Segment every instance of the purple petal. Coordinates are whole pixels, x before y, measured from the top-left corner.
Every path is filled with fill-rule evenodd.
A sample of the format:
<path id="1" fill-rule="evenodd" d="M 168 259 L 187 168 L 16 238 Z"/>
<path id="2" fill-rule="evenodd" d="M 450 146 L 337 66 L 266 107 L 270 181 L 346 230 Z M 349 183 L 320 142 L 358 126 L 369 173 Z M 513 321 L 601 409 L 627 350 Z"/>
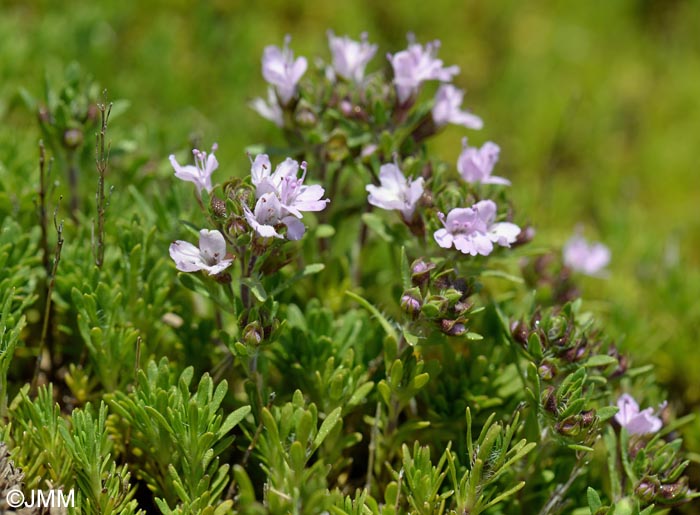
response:
<path id="1" fill-rule="evenodd" d="M 490 239 L 501 246 L 509 247 L 513 243 L 516 241 L 518 235 L 520 234 L 521 230 L 517 225 L 507 222 L 502 222 L 491 225 L 489 233 Z"/>
<path id="2" fill-rule="evenodd" d="M 437 230 L 434 234 L 434 238 L 440 247 L 445 248 L 450 248 L 453 243 L 453 236 L 446 228 L 442 228 Z"/>
<path id="3" fill-rule="evenodd" d="M 470 208 L 454 208 L 448 214 L 445 223 L 448 230 L 453 231 L 462 229 L 475 223 L 477 219 L 477 215 L 476 211 Z"/>
<path id="4" fill-rule="evenodd" d="M 615 420 L 622 426 L 624 426 L 635 416 L 639 413 L 639 407 L 635 399 L 628 394 L 622 394 L 617 401 L 618 412 L 615 416 Z"/>
<path id="5" fill-rule="evenodd" d="M 307 187 L 302 187 L 300 194 L 296 197 L 295 204 L 298 210 L 307 211 L 320 211 L 324 209 L 329 201 L 329 199 L 321 199 L 325 192 L 324 188 L 319 185 L 311 185 Z"/>
<path id="6" fill-rule="evenodd" d="M 497 208 L 495 203 L 490 200 L 484 200 L 475 204 L 472 208 L 476 211 L 479 218 L 486 226 L 490 226 L 494 221 L 496 217 Z"/>
<path id="7" fill-rule="evenodd" d="M 220 273 L 227 268 L 233 263 L 233 259 L 226 259 L 228 260 L 223 260 L 213 266 L 209 266 L 205 267 L 209 275 L 216 275 Z"/>
<path id="8" fill-rule="evenodd" d="M 290 158 L 286 158 L 283 162 L 278 165 L 273 175 L 273 179 L 277 185 L 279 184 L 283 178 L 289 176 L 296 177 L 298 173 L 299 168 L 299 164 L 297 161 Z"/>
<path id="9" fill-rule="evenodd" d="M 266 154 L 258 154 L 255 158 L 252 164 L 251 169 L 251 173 L 252 181 L 253 185 L 257 186 L 266 178 L 270 176 L 271 172 L 271 166 L 269 156 Z"/>
<path id="10" fill-rule="evenodd" d="M 303 223 L 298 219 L 292 216 L 286 217 L 281 221 L 287 226 L 287 238 L 290 240 L 298 240 L 302 238 L 305 232 L 305 227 Z"/>
<path id="11" fill-rule="evenodd" d="M 511 185 L 511 181 L 507 179 L 501 177 L 495 176 L 489 176 L 480 181 L 484 184 L 492 184 L 507 185 Z"/>
<path id="12" fill-rule="evenodd" d="M 192 272 L 204 269 L 207 266 L 202 259 L 198 248 L 189 242 L 178 240 L 170 244 L 169 251 L 170 256 L 175 263 L 178 270 L 185 272 Z"/>
<path id="13" fill-rule="evenodd" d="M 217 230 L 211 230 L 203 229 L 200 231 L 199 248 L 204 261 L 211 265 L 214 262 L 218 263 L 226 256 L 226 242 L 222 234 Z"/>
<path id="14" fill-rule="evenodd" d="M 652 408 L 647 408 L 629 420 L 625 426 L 624 426 L 630 434 L 644 434 L 653 433 L 659 431 L 663 424 L 660 418 L 654 416 Z"/>
<path id="15" fill-rule="evenodd" d="M 397 210 L 403 208 L 403 203 L 399 197 L 397 192 L 383 187 L 378 187 L 374 185 L 367 185 L 366 190 L 369 194 L 368 201 L 371 205 L 388 210 Z"/>

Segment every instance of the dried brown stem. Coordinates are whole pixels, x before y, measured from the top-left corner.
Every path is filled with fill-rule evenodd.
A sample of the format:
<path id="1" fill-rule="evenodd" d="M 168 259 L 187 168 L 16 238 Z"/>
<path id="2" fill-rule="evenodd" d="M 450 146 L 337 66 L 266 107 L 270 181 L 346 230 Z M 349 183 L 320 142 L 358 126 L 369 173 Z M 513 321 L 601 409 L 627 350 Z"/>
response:
<path id="1" fill-rule="evenodd" d="M 101 116 L 101 121 L 100 130 L 96 138 L 96 167 L 98 174 L 98 180 L 96 197 L 97 207 L 97 231 L 95 247 L 95 264 L 101 268 L 104 261 L 104 242 L 105 220 L 106 201 L 105 196 L 105 175 L 108 167 L 109 157 L 111 149 L 111 143 L 105 144 L 108 122 L 112 107 L 112 103 L 106 104 L 106 90 L 104 96 L 105 102 L 97 106 Z"/>

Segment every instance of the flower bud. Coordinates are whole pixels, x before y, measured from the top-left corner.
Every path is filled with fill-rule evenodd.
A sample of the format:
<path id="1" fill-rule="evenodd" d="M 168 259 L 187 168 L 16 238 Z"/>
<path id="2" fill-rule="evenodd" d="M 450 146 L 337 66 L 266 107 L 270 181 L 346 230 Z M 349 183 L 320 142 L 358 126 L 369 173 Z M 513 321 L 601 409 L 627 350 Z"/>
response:
<path id="1" fill-rule="evenodd" d="M 73 128 L 65 131 L 63 135 L 63 143 L 66 148 L 71 149 L 75 149 L 79 147 L 83 142 L 83 133 L 81 130 Z"/>
<path id="2" fill-rule="evenodd" d="M 243 339 L 245 343 L 251 346 L 257 346 L 262 342 L 264 334 L 263 330 L 259 323 L 257 322 L 252 322 L 245 326 L 243 330 Z"/>
<path id="3" fill-rule="evenodd" d="M 669 484 L 662 484 L 659 488 L 659 495 L 657 496 L 667 502 L 678 502 L 687 494 L 688 490 L 687 477 L 682 477 L 679 481 Z"/>
<path id="4" fill-rule="evenodd" d="M 581 430 L 581 422 L 579 416 L 573 415 L 568 417 L 562 421 L 558 422 L 555 426 L 555 430 L 559 433 L 565 436 L 576 436 L 580 434 Z"/>
<path id="5" fill-rule="evenodd" d="M 585 345 L 580 344 L 576 346 L 569 349 L 563 354 L 563 358 L 567 361 L 571 363 L 577 362 L 581 360 L 585 355 L 587 350 Z"/>
<path id="6" fill-rule="evenodd" d="M 635 495 L 641 500 L 646 503 L 652 502 L 656 495 L 660 486 L 659 481 L 655 478 L 646 476 L 641 479 L 634 489 Z"/>
<path id="7" fill-rule="evenodd" d="M 250 229 L 242 217 L 235 216 L 230 219 L 228 227 L 228 231 L 231 236 L 235 239 L 242 235 L 249 233 Z"/>
<path id="8" fill-rule="evenodd" d="M 431 263 L 427 263 L 421 259 L 416 259 L 411 266 L 411 279 L 413 284 L 418 287 L 423 287 L 429 282 L 430 278 L 430 271 L 435 268 L 435 264 Z"/>
<path id="9" fill-rule="evenodd" d="M 628 452 L 631 459 L 636 458 L 637 454 L 641 451 L 646 447 L 647 440 L 639 435 L 633 435 L 633 437 L 629 439 Z"/>
<path id="10" fill-rule="evenodd" d="M 544 409 L 554 415 L 558 415 L 558 409 L 556 396 L 554 387 L 551 386 L 546 389 L 544 393 L 543 406 Z"/>
<path id="11" fill-rule="evenodd" d="M 514 340 L 524 346 L 526 346 L 528 341 L 529 333 L 529 329 L 522 319 L 518 321 L 513 321 L 510 326 L 511 334 Z"/>
<path id="12" fill-rule="evenodd" d="M 465 325 L 458 319 L 454 320 L 444 319 L 441 322 L 441 328 L 442 332 L 450 336 L 460 336 L 466 333 L 467 329 Z"/>
<path id="13" fill-rule="evenodd" d="M 465 299 L 470 296 L 474 293 L 473 289 L 472 284 L 468 283 L 464 278 L 458 277 L 460 278 L 455 279 L 452 284 L 452 288 L 458 291 L 461 295 L 461 300 Z"/>
<path id="14" fill-rule="evenodd" d="M 454 306 L 454 311 L 459 315 L 463 315 L 473 307 L 473 303 L 466 301 L 459 301 L 461 302 L 457 302 Z"/>
<path id="15" fill-rule="evenodd" d="M 417 288 L 412 288 L 412 289 L 405 291 L 402 296 L 400 302 L 401 308 L 407 313 L 414 317 L 421 311 L 422 303 L 422 299 L 420 293 Z"/>
<path id="16" fill-rule="evenodd" d="M 361 153 L 360 155 L 363 160 L 369 160 L 367 159 L 373 155 L 373 154 L 377 152 L 378 148 L 379 148 L 378 145 L 372 143 L 367 145 L 366 145 L 362 148 Z"/>
<path id="17" fill-rule="evenodd" d="M 300 106 L 297 110 L 295 114 L 295 120 L 298 125 L 302 127 L 313 127 L 318 121 L 317 117 L 313 111 L 309 108 Z"/>
<path id="18" fill-rule="evenodd" d="M 538 368 L 538 373 L 541 379 L 545 381 L 551 381 L 556 374 L 556 368 L 553 363 L 548 360 L 544 360 Z"/>
<path id="19" fill-rule="evenodd" d="M 589 410 L 585 410 L 580 413 L 581 421 L 582 426 L 587 428 L 593 425 L 597 421 L 597 417 L 595 409 L 591 409 Z"/>

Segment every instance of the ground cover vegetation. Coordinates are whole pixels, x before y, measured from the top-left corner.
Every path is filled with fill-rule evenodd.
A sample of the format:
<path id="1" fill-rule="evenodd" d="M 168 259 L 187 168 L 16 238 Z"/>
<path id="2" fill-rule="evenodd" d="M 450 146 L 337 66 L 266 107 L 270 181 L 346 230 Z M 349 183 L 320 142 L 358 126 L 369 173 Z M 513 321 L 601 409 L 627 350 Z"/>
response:
<path id="1" fill-rule="evenodd" d="M 700 315 L 694 294 L 700 284 L 697 200 L 688 135 L 697 124 L 697 2 L 620 2 L 600 8 L 555 1 L 545 8 L 505 2 L 458 5 L 441 1 L 431 5 L 351 3 L 335 11 L 318 3 L 201 6 L 148 4 L 144 12 L 122 3 L 73 3 L 70 14 L 51 3 L 9 3 L 1 8 L 0 186 L 0 490 L 75 489 L 75 513 L 693 513 L 700 428 L 693 412 L 700 398 L 695 347 Z"/>

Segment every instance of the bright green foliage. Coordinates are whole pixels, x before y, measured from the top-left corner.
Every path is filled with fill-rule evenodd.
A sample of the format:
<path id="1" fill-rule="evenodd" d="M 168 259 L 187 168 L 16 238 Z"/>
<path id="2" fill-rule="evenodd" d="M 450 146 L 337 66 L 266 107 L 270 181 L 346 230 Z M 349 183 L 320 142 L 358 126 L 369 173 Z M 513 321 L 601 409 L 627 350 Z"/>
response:
<path id="1" fill-rule="evenodd" d="M 83 410 L 75 409 L 71 417 L 72 426 L 69 430 L 66 425 L 59 426 L 59 431 L 65 442 L 66 447 L 73 461 L 74 466 L 73 475 L 78 492 L 73 513 L 90 515 L 103 514 L 107 515 L 116 514 L 126 515 L 143 512 L 137 509 L 137 503 L 132 499 L 134 491 L 129 483 L 130 475 L 125 464 L 119 467 L 111 458 L 112 443 L 108 436 L 106 424 L 107 414 L 107 406 L 102 402 L 96 418 L 89 403 Z"/>
<path id="2" fill-rule="evenodd" d="M 697 511 L 697 460 L 700 420 L 689 415 L 700 398 L 697 378 L 698 302 L 695 148 L 686 142 L 697 126 L 697 2 L 554 2 L 523 7 L 511 1 L 362 3 L 260 2 L 72 2 L 70 8 L 41 0 L 30 5 L 12 1 L 0 8 L 0 393 L 0 438 L 24 476 L 24 489 L 75 488 L 75 513 L 412 515 L 417 514 L 656 515 Z M 307 161 L 306 184 L 321 184 L 331 202 L 323 211 L 304 214 L 305 235 L 301 241 L 266 240 L 253 233 L 243 211 L 256 203 L 245 150 L 268 153 L 275 165 L 287 157 Z M 431 126 L 432 83 L 406 105 L 398 105 L 385 52 L 401 50 L 410 29 L 420 42 L 441 38 L 440 58 L 463 69 L 455 84 L 469 89 L 464 106 L 485 119 L 486 128 L 477 132 Z M 498 203 L 497 221 L 534 225 L 538 235 L 480 257 L 438 248 L 432 238 L 442 214 L 486 198 Z M 283 107 L 283 130 L 257 120 L 245 103 L 265 90 L 259 71 L 262 46 L 280 43 L 289 31 L 294 51 L 310 60 L 297 97 Z M 354 38 L 363 29 L 380 46 L 362 85 L 327 79 L 328 51 L 322 48 L 326 27 Z M 426 191 L 412 220 L 368 206 L 366 186 L 376 182 L 381 165 L 395 161 L 407 176 L 425 178 Z M 609 280 L 580 278 L 563 266 L 558 247 L 581 219 L 613 249 Z M 177 273 L 167 252 L 174 239 L 196 243 L 202 228 L 221 231 L 234 264 L 221 274 Z M 454 168 L 464 133 L 472 145 L 492 139 L 503 147 L 497 173 L 513 180 L 512 188 L 463 182 Z M 213 190 L 200 193 L 175 178 L 167 155 L 191 164 L 193 147 L 207 149 L 219 142 Z M 658 434 L 631 435 L 615 418 L 620 393 L 633 393 L 644 410 L 669 399 Z M 100 103 L 111 106 L 106 154 L 94 155 Z M 96 160 L 105 170 L 104 199 L 96 201 Z M 46 149 L 42 176 L 37 168 L 37 139 Z M 650 363 L 660 364 L 661 388 Z"/>
<path id="3" fill-rule="evenodd" d="M 219 409 L 228 388 L 225 380 L 214 389 L 213 382 L 207 374 L 202 377 L 195 391 L 191 395 L 189 389 L 193 374 L 193 368 L 185 369 L 175 384 L 171 383 L 171 373 L 167 360 L 163 358 L 158 365 L 151 361 L 145 372 L 139 371 L 137 386 L 130 395 L 117 391 L 110 403 L 121 419 L 114 429 L 129 435 L 120 443 L 142 464 L 137 473 L 139 479 L 144 479 L 158 498 L 157 502 L 164 513 L 218 513 L 229 508 L 231 501 L 219 504 L 218 500 L 228 482 L 229 465 L 219 465 L 219 455 L 233 443 L 233 436 L 228 434 L 251 410 L 246 406 L 232 412 L 224 419 Z"/>
<path id="4" fill-rule="evenodd" d="M 361 361 L 374 350 L 368 347 L 367 335 L 375 330 L 362 311 L 351 310 L 336 318 L 331 310 L 320 305 L 316 299 L 306 305 L 306 313 L 302 313 L 296 305 L 288 305 L 286 317 L 287 330 L 280 334 L 280 346 L 274 349 L 274 363 L 285 378 L 285 389 L 300 389 L 327 414 L 338 407 L 342 408 L 343 415 L 347 415 L 363 403 L 373 387 L 373 382 L 368 380 L 368 375 Z"/>
<path id="5" fill-rule="evenodd" d="M 504 426 L 500 423 L 493 423 L 495 416 L 491 415 L 483 426 L 476 441 L 472 441 L 472 421 L 470 411 L 467 407 L 467 436 L 468 458 L 467 469 L 459 479 L 453 455 L 447 450 L 450 476 L 454 485 L 456 501 L 456 508 L 450 513 L 480 513 L 512 496 L 525 486 L 525 481 L 510 481 L 505 488 L 496 488 L 498 478 L 505 473 L 514 474 L 513 466 L 536 447 L 536 443 L 522 439 L 514 443 L 513 438 L 519 427 L 519 416 L 517 412 L 512 423 Z"/>
<path id="6" fill-rule="evenodd" d="M 271 513 L 286 513 L 301 514 L 314 513 L 329 507 L 333 500 L 326 490 L 328 486 L 326 478 L 331 468 L 321 458 L 311 462 L 311 458 L 329 436 L 338 432 L 342 425 L 340 421 L 341 411 L 340 407 L 327 414 L 319 426 L 319 414 L 316 407 L 313 403 L 306 405 L 300 390 L 294 393 L 292 401 L 271 411 L 264 407 L 261 413 L 262 430 L 259 434 L 257 448 L 264 470 L 269 478 L 265 490 L 265 500 Z"/>
<path id="7" fill-rule="evenodd" d="M 26 232 L 10 218 L 5 218 L 0 226 L 0 417 L 6 415 L 8 396 L 8 374 L 17 347 L 20 342 L 20 336 L 26 324 L 25 310 L 37 299 L 34 293 L 38 278 L 37 269 L 39 262 L 36 254 L 37 232 Z"/>
<path id="8" fill-rule="evenodd" d="M 453 494 L 451 490 L 440 493 L 442 483 L 447 473 L 445 467 L 449 455 L 449 447 L 443 454 L 437 465 L 433 466 L 430 455 L 430 449 L 426 447 L 420 447 L 416 441 L 412 453 L 406 444 L 402 445 L 403 465 L 401 470 L 396 476 L 396 480 L 401 483 L 407 493 L 407 498 L 412 510 L 418 514 L 444 513 L 445 500 Z"/>
<path id="9" fill-rule="evenodd" d="M 66 420 L 61 416 L 59 404 L 55 403 L 53 386 L 40 388 L 36 400 L 31 400 L 28 396 L 28 387 L 23 388 L 12 408 L 15 425 L 10 427 L 10 437 L 15 446 L 12 454 L 18 466 L 23 468 L 25 484 L 28 488 L 47 488 L 51 485 L 63 485 L 67 487 L 74 484 L 73 469 L 69 452 L 65 445 L 60 429 L 66 426 Z"/>
<path id="10" fill-rule="evenodd" d="M 159 321 L 169 308 L 168 298 L 171 292 L 171 285 L 167 279 L 169 267 L 164 257 L 155 248 L 155 228 L 147 229 L 139 216 L 117 223 L 118 247 L 109 249 L 103 269 L 93 265 L 91 249 L 86 247 L 67 252 L 64 258 L 65 271 L 58 282 L 58 292 L 67 296 L 76 312 L 79 333 L 85 343 L 92 363 L 99 372 L 98 376 L 104 388 L 109 392 L 122 388 L 131 382 L 133 371 L 137 366 L 137 340 L 142 339 L 155 352 L 158 343 L 168 338 L 168 328 L 163 324 L 152 324 L 152 320 Z"/>

